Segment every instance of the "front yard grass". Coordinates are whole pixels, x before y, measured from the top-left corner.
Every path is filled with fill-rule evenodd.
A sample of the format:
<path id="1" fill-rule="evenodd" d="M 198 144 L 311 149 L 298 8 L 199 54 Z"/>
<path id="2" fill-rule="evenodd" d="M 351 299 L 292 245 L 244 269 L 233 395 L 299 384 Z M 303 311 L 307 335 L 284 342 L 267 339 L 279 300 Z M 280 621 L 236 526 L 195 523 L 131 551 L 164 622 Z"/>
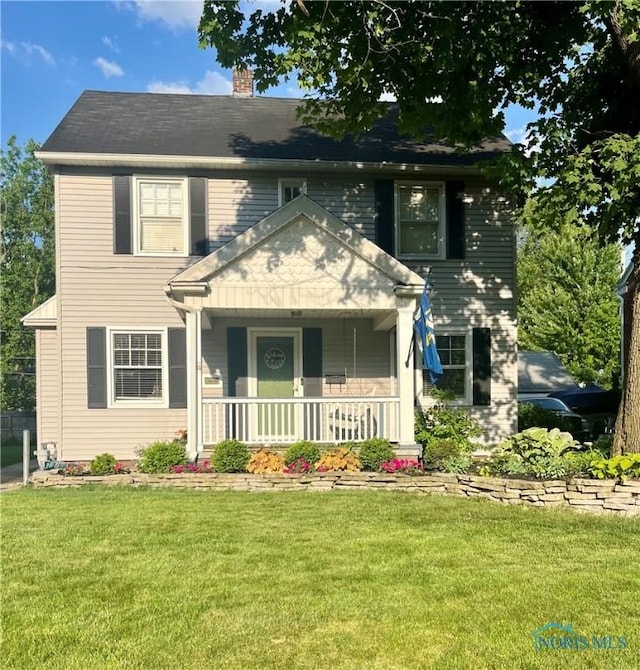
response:
<path id="1" fill-rule="evenodd" d="M 277 493 L 208 492 L 96 487 L 59 490 L 22 490 L 2 495 L 2 669 L 224 669 L 393 669 L 640 668 L 640 569 L 640 523 L 635 520 L 502 505 L 486 501 L 385 492 Z M 571 623 L 577 635 L 626 637 L 626 650 L 534 650 L 532 631 L 550 622 Z"/>
<path id="2" fill-rule="evenodd" d="M 14 438 L 10 438 L 2 441 L 0 444 L 0 467 L 3 467 L 17 463 L 22 463 L 23 459 L 23 446 L 22 441 Z M 30 446 L 30 458 L 33 458 L 32 453 L 36 445 L 32 442 Z"/>

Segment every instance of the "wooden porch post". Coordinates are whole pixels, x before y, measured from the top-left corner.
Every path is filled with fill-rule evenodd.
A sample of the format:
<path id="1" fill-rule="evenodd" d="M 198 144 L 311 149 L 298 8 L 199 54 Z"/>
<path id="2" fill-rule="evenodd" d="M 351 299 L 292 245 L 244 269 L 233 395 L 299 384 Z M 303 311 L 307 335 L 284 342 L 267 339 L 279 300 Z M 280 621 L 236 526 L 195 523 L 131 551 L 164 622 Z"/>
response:
<path id="1" fill-rule="evenodd" d="M 415 309 L 415 298 L 405 298 L 397 308 L 396 327 L 396 363 L 399 401 L 399 433 L 398 453 L 404 456 L 419 456 L 421 447 L 415 442 L 414 423 L 415 401 L 414 349 L 411 345 L 413 338 L 413 316 Z"/>
<path id="2" fill-rule="evenodd" d="M 187 448 L 190 461 L 195 459 L 198 453 L 202 451 L 202 423 L 201 419 L 202 413 L 201 409 L 202 401 L 201 378 L 201 310 L 186 311 L 187 372 L 187 419 L 188 439 Z"/>

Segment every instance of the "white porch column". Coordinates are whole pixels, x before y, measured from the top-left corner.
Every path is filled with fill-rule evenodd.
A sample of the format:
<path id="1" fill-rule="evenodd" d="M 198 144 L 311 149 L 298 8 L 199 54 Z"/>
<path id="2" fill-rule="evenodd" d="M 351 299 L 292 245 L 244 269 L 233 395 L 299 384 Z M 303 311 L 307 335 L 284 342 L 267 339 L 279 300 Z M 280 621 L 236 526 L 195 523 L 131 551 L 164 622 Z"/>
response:
<path id="1" fill-rule="evenodd" d="M 187 423 L 188 437 L 187 448 L 189 459 L 194 460 L 202 449 L 202 439 L 201 410 L 202 406 L 201 373 L 201 310 L 186 311 L 186 333 L 187 355 L 186 359 L 187 371 Z"/>
<path id="2" fill-rule="evenodd" d="M 413 338 L 413 316 L 415 309 L 415 299 L 411 298 L 402 300 L 402 305 L 397 307 L 396 328 L 396 363 L 399 403 L 399 436 L 398 453 L 404 456 L 419 456 L 420 448 L 415 441 L 414 427 L 415 397 L 414 350 L 411 346 Z"/>

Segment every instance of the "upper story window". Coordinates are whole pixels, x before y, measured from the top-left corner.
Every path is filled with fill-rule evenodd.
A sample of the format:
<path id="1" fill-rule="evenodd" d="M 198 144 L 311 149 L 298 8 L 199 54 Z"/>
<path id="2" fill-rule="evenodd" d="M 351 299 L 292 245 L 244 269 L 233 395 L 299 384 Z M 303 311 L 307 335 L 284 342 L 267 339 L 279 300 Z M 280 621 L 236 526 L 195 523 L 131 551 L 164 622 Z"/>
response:
<path id="1" fill-rule="evenodd" d="M 302 194 L 306 194 L 307 190 L 307 184 L 305 179 L 297 179 L 279 179 L 279 206 L 282 206 Z"/>
<path id="2" fill-rule="evenodd" d="M 445 226 L 446 209 L 445 204 L 445 188 L 443 183 L 425 182 L 396 182 L 396 246 L 398 258 L 444 258 L 446 253 Z"/>
<path id="3" fill-rule="evenodd" d="M 187 179 L 177 179 L 137 178 L 135 192 L 136 213 L 135 222 L 136 251 L 143 254 L 164 255 L 187 255 L 189 246 L 187 194 Z"/>
<path id="4" fill-rule="evenodd" d="M 472 382 L 472 343 L 470 335 L 460 334 L 436 334 L 436 345 L 443 370 L 443 373 L 437 381 L 437 389 L 451 392 L 455 400 L 462 404 L 471 404 Z M 428 371 L 424 370 L 423 375 L 423 393 L 427 396 L 432 386 Z"/>

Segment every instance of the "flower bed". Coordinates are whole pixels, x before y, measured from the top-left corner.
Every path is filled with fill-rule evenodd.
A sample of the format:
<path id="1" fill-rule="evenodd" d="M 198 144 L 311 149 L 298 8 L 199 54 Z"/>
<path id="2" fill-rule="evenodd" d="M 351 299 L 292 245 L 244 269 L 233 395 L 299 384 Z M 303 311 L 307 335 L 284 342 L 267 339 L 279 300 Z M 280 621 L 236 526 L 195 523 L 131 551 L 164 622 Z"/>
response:
<path id="1" fill-rule="evenodd" d="M 98 476 L 90 475 L 69 477 L 50 471 L 37 471 L 30 477 L 33 487 L 75 487 L 90 484 L 95 484 L 185 488 L 201 490 L 278 491 L 317 491 L 363 489 L 381 489 L 422 493 L 433 493 L 485 498 L 508 504 L 521 504 L 539 507 L 566 505 L 574 509 L 595 513 L 609 512 L 629 516 L 640 516 L 640 480 L 620 481 L 616 479 L 595 480 L 578 478 L 569 480 L 532 480 L 497 478 L 462 474 L 436 473 L 414 475 L 397 472 L 356 472 L 348 471 L 305 474 L 284 474 L 214 473 L 191 472 L 164 474 L 148 474 L 133 472 L 127 474 Z"/>

